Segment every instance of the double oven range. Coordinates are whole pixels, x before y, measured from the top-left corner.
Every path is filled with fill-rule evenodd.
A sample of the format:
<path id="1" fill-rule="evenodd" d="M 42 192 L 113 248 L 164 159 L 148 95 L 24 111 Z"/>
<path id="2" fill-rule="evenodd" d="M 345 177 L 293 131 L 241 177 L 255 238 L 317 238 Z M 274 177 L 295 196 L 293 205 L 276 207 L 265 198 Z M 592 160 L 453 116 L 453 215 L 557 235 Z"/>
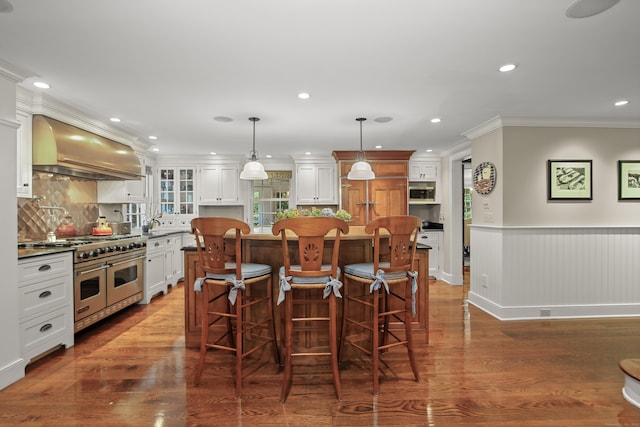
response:
<path id="1" fill-rule="evenodd" d="M 75 248 L 74 264 L 74 331 L 77 332 L 126 307 L 142 300 L 144 289 L 144 265 L 146 257 L 146 238 L 138 235 L 113 235 L 111 236 L 81 236 L 68 241 L 69 245 Z"/>

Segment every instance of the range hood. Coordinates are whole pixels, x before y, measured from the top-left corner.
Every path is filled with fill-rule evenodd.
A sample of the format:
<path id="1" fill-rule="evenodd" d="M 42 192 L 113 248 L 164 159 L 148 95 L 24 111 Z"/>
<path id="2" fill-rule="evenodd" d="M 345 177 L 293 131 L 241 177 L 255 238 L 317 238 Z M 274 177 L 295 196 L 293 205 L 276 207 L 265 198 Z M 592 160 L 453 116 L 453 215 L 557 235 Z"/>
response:
<path id="1" fill-rule="evenodd" d="M 32 161 L 34 170 L 56 173 L 90 179 L 105 180 L 137 180 L 141 178 L 141 166 L 137 156 L 132 148 L 128 146 L 42 115 L 34 115 L 32 129 Z"/>

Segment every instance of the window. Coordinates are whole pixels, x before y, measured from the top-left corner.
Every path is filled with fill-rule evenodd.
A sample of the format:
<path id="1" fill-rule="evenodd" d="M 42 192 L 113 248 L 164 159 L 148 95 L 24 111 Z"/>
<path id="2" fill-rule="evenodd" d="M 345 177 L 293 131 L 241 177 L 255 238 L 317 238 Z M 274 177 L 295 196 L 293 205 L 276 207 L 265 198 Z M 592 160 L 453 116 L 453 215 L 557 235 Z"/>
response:
<path id="1" fill-rule="evenodd" d="M 292 173 L 289 171 L 267 171 L 269 178 L 265 180 L 257 180 L 253 182 L 253 233 L 270 233 L 273 225 L 276 219 L 276 213 L 288 209 L 290 193 L 289 189 Z"/>
<path id="2" fill-rule="evenodd" d="M 141 229 L 146 222 L 145 203 L 129 203 L 123 205 L 124 219 L 126 221 L 131 221 L 131 229 Z"/>

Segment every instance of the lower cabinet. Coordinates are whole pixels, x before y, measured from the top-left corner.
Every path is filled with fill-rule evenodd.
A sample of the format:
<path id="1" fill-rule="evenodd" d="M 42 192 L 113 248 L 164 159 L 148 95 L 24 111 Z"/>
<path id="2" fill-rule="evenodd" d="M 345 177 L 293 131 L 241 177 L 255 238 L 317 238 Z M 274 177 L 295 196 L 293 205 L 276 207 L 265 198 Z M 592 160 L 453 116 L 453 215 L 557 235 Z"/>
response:
<path id="1" fill-rule="evenodd" d="M 182 233 L 178 233 L 148 238 L 147 243 L 147 259 L 145 271 L 145 289 L 142 304 L 148 304 L 153 297 L 161 293 L 166 294 L 169 286 L 176 286 L 179 280 L 183 279 L 183 262 L 181 250 L 182 246 Z"/>
<path id="2" fill-rule="evenodd" d="M 62 345 L 66 348 L 74 346 L 73 307 L 73 251 L 21 259 L 18 262 L 19 278 L 19 307 L 21 351 L 21 355 L 27 364 L 42 354 Z"/>
<path id="3" fill-rule="evenodd" d="M 419 242 L 431 246 L 429 253 L 429 276 L 433 276 L 437 279 L 441 279 L 442 273 L 443 256 L 444 252 L 442 249 L 443 232 L 439 231 L 434 232 L 421 232 L 419 236 Z"/>

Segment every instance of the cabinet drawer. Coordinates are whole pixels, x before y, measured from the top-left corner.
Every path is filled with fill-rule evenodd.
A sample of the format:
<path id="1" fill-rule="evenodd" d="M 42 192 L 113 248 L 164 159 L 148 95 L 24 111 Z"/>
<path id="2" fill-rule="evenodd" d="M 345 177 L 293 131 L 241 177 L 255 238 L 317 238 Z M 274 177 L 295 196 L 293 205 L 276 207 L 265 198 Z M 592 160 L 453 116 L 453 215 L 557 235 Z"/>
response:
<path id="1" fill-rule="evenodd" d="M 147 252 L 159 251 L 163 251 L 165 250 L 167 246 L 167 241 L 169 240 L 166 236 L 164 237 L 149 239 L 147 242 Z"/>
<path id="2" fill-rule="evenodd" d="M 36 315 L 43 312 L 49 311 L 62 306 L 71 304 L 72 280 L 70 276 L 61 276 L 53 279 L 34 283 L 20 288 L 19 303 L 19 309 L 20 319 L 24 319 L 30 316 Z"/>
<path id="3" fill-rule="evenodd" d="M 19 286 L 23 286 L 28 282 L 35 280 L 45 280 L 55 275 L 62 274 L 72 275 L 72 252 L 67 252 L 62 254 L 37 257 L 26 260 L 20 260 L 18 264 L 18 276 Z"/>
<path id="4" fill-rule="evenodd" d="M 49 349 L 58 344 L 63 344 L 71 329 L 71 311 L 67 306 L 26 322 L 20 325 L 21 337 L 22 354 L 27 355 L 32 357 Z M 69 345 L 73 345 L 72 341 Z"/>

